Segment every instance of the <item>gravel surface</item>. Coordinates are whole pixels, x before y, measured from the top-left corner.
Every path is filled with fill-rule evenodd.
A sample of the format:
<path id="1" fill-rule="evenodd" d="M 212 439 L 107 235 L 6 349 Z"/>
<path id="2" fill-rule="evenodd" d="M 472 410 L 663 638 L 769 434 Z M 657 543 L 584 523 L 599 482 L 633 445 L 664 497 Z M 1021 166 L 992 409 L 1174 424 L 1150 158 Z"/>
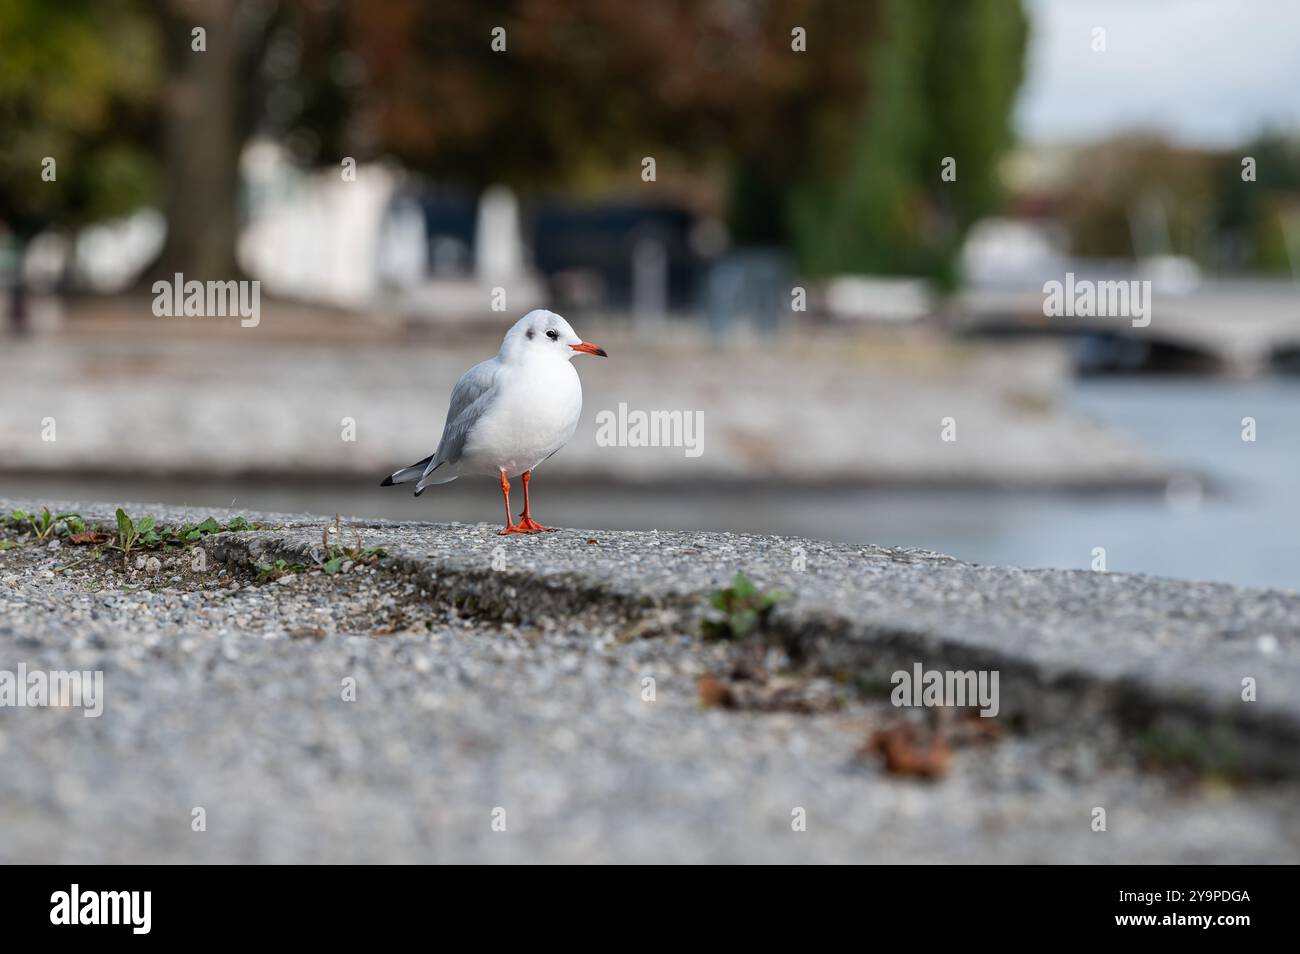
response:
<path id="1" fill-rule="evenodd" d="M 0 754 L 13 769 L 0 775 L 0 862 L 642 861 L 1293 862 L 1300 858 L 1300 793 L 1275 745 L 1294 726 L 1285 700 L 1230 726 L 1234 741 L 1267 740 L 1240 774 L 1199 765 L 1156 767 L 1133 725 L 1173 711 L 1196 730 L 1230 704 L 1211 690 L 1246 664 L 1259 668 L 1261 707 L 1292 670 L 1299 613 L 1296 596 L 1099 574 L 1039 573 L 971 567 L 940 555 L 716 534 L 560 533 L 502 540 L 491 526 L 344 523 L 343 539 L 386 548 L 388 556 L 330 576 L 314 570 L 259 580 L 255 564 L 304 555 L 322 540 L 324 517 L 247 515 L 273 528 L 205 539 L 200 570 L 193 549 L 147 554 L 143 565 L 59 540 L 56 548 L 6 530 L 15 547 L 0 551 L 0 670 L 102 669 L 106 701 L 98 719 L 71 708 L 0 708 Z M 936 780 L 888 771 L 881 756 L 861 752 L 870 733 L 912 721 L 868 687 L 897 656 L 927 663 L 981 653 L 1004 664 L 1002 731 L 986 737 L 945 722 L 953 753 L 949 770 Z M 703 597 L 740 569 L 794 594 L 777 608 L 766 640 L 705 642 L 697 628 Z M 207 516 L 128 504 L 168 522 Z M 113 509 L 99 504 L 50 504 L 102 519 Z M 1059 707 L 1092 700 L 1096 713 L 1062 719 Z M 33 508 L 32 501 L 0 501 L 0 513 Z M 1107 831 L 1092 831 L 1095 807 L 1106 808 Z M 203 808 L 207 830 L 193 831 L 194 809 Z M 802 808 L 807 830 L 791 830 Z"/>

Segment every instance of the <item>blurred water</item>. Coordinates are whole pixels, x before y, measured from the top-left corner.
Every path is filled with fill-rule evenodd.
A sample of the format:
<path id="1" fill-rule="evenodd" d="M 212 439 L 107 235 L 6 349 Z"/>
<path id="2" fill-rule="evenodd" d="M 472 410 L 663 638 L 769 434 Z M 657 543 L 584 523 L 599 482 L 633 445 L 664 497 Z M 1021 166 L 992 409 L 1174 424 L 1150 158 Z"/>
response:
<path id="1" fill-rule="evenodd" d="M 935 549 L 978 563 L 1089 569 L 1096 546 L 1105 548 L 1107 569 L 1300 590 L 1300 381 L 1242 382 L 1142 378 L 1081 383 L 1070 400 L 1077 409 L 1129 433 L 1190 473 L 1209 478 L 1204 487 L 1193 477 L 1175 482 L 1169 493 L 1059 493 L 1000 491 L 749 489 L 720 486 L 644 490 L 622 487 L 581 488 L 548 482 L 541 471 L 534 485 L 534 510 L 543 523 L 591 528 L 739 530 Z M 121 501 L 153 501 L 249 509 L 464 522 L 501 520 L 500 499 L 493 481 L 461 481 L 433 488 L 418 500 L 402 490 L 369 485 L 318 483 L 296 485 L 222 481 L 194 482 L 62 477 L 58 478 L 0 478 L 0 494 Z M 1257 441 L 1241 439 L 1243 417 L 1257 420 Z"/>
<path id="2" fill-rule="evenodd" d="M 1075 408 L 1140 441 L 1189 474 L 1172 482 L 1166 494 L 1132 493 L 1100 494 L 948 493 L 894 496 L 888 500 L 864 501 L 851 511 L 853 528 L 882 542 L 911 542 L 980 563 L 1088 569 L 1092 566 L 1094 548 L 1103 546 L 1108 570 L 1300 590 L 1300 381 L 1279 379 L 1251 382 L 1147 378 L 1092 380 L 1078 385 L 1070 401 Z M 1256 419 L 1256 441 L 1242 441 L 1242 418 Z"/>

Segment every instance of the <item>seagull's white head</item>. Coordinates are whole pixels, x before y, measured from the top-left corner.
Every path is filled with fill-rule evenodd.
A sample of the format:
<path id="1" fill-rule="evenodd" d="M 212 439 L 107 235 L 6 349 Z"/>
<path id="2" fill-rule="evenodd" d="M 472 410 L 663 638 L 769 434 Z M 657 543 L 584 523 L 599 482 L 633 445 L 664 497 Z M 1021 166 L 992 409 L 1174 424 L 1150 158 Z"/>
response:
<path id="1" fill-rule="evenodd" d="M 542 360 L 569 360 L 578 352 L 606 357 L 606 353 L 602 348 L 581 339 L 564 318 L 550 311 L 539 309 L 530 312 L 518 321 L 505 335 L 499 354 L 504 362 L 514 364 Z"/>

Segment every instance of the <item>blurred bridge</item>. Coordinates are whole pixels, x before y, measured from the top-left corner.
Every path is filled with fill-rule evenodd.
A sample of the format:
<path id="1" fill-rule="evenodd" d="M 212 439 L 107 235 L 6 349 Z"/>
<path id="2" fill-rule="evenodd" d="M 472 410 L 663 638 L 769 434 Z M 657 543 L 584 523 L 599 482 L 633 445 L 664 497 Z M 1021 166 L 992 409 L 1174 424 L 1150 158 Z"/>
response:
<path id="1" fill-rule="evenodd" d="M 1035 287 L 977 287 L 961 293 L 960 312 L 953 326 L 958 333 L 982 336 L 1056 335 L 1079 339 L 1083 348 L 1077 353 L 1084 370 L 1183 370 L 1254 376 L 1273 368 L 1300 370 L 1300 284 L 1288 282 L 1206 280 L 1183 292 L 1162 291 L 1156 282 L 1152 288 L 1149 325 L 1138 327 L 1127 317 L 1049 317 L 1044 314 L 1047 296 L 1041 284 Z M 1113 280 L 1117 276 L 1109 275 L 1097 280 Z"/>

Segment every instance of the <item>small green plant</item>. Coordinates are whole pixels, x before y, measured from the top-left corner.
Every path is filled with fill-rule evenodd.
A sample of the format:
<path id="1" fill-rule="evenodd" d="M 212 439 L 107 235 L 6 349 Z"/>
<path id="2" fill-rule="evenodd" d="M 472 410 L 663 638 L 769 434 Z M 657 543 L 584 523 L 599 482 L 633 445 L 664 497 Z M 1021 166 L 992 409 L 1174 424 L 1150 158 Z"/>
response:
<path id="1" fill-rule="evenodd" d="M 334 546 L 329 550 L 329 557 L 322 565 L 323 571 L 330 576 L 337 573 L 345 562 L 364 563 L 371 563 L 387 554 L 383 547 L 363 547 L 359 545 L 351 547 Z"/>
<path id="2" fill-rule="evenodd" d="M 154 528 L 156 519 L 151 516 L 145 516 L 137 523 L 119 507 L 116 511 L 116 519 L 119 541 L 110 548 L 121 551 L 125 560 L 133 550 L 148 547 L 159 543 L 161 538 Z"/>
<path id="3" fill-rule="evenodd" d="M 289 563 L 281 558 L 270 564 L 256 564 L 254 568 L 256 570 L 258 582 L 263 583 L 275 581 L 283 576 L 303 572 L 308 569 L 307 565 L 302 563 Z"/>
<path id="4" fill-rule="evenodd" d="M 1137 751 L 1150 766 L 1170 770 L 1183 770 L 1197 775 L 1216 776 L 1230 779 L 1243 776 L 1245 771 L 1244 754 L 1236 738 L 1228 728 L 1222 725 L 1212 725 L 1206 728 L 1172 725 L 1155 725 L 1147 728 L 1136 736 Z"/>
<path id="5" fill-rule="evenodd" d="M 261 529 L 261 525 L 240 516 L 223 525 L 211 517 L 197 524 L 161 526 L 151 517 L 142 518 L 138 524 L 119 507 L 116 512 L 117 538 L 111 547 L 126 552 L 143 549 L 178 549 L 196 545 L 205 535 L 227 531 L 247 531 Z M 79 514 L 62 514 L 53 519 L 63 521 L 68 535 L 74 543 L 84 545 L 102 543 L 102 532 L 97 530 L 88 533 L 85 521 Z"/>
<path id="6" fill-rule="evenodd" d="M 26 515 L 21 511 L 14 511 L 9 514 L 0 514 L 0 529 L 4 529 L 25 526 L 25 519 Z M 22 545 L 17 541 L 10 539 L 4 539 L 0 541 L 0 550 L 5 550 L 17 548 Z M 18 514 L 22 514 L 23 520 L 19 519 Z"/>
<path id="7" fill-rule="evenodd" d="M 70 527 L 76 522 L 81 522 L 80 514 L 71 513 L 53 514 L 46 506 L 40 514 L 30 514 L 22 510 L 15 510 L 1 521 L 6 525 L 28 532 L 39 541 L 45 541 L 58 531 L 60 523 Z M 74 529 L 67 532 L 76 532 Z"/>
<path id="8" fill-rule="evenodd" d="M 203 536 L 221 531 L 220 525 L 214 518 L 210 517 L 196 525 L 190 524 L 182 524 L 172 530 L 171 536 L 182 544 L 198 542 Z"/>
<path id="9" fill-rule="evenodd" d="M 38 541 L 45 541 L 56 529 L 60 518 L 53 516 L 48 508 L 44 508 L 40 515 L 33 515 L 29 517 L 29 523 L 32 532 Z"/>
<path id="10" fill-rule="evenodd" d="M 262 525 L 239 515 L 223 525 L 210 516 L 198 524 L 158 525 L 154 517 L 148 516 L 135 520 L 120 507 L 115 512 L 116 531 L 88 527 L 86 520 L 78 513 L 51 513 L 47 506 L 37 515 L 19 509 L 0 516 L 0 528 L 13 528 L 20 534 L 20 540 L 0 540 L 0 551 L 20 547 L 24 539 L 42 541 L 61 534 L 70 545 L 94 548 L 91 557 L 69 564 L 59 569 L 67 569 L 101 556 L 101 545 L 122 553 L 124 562 L 132 552 L 144 550 L 173 550 L 193 546 L 208 534 L 231 531 L 236 532 L 262 529 Z"/>
<path id="11" fill-rule="evenodd" d="M 261 524 L 251 522 L 241 515 L 222 525 L 211 516 L 198 524 L 185 524 L 165 530 L 165 546 L 182 546 L 196 543 L 207 535 L 222 532 L 240 532 L 261 529 Z"/>
<path id="12" fill-rule="evenodd" d="M 338 543 L 332 543 L 330 539 L 332 529 L 335 539 L 342 540 L 341 517 L 337 514 L 332 528 L 328 526 L 322 531 L 322 544 L 325 556 L 320 562 L 321 569 L 328 575 L 337 574 L 348 560 L 355 563 L 373 563 L 387 554 L 383 547 L 364 547 L 359 534 L 354 529 L 355 543 L 351 548 Z"/>
<path id="13" fill-rule="evenodd" d="M 771 611 L 788 594 L 775 590 L 761 593 L 750 579 L 742 573 L 737 573 L 730 586 L 715 592 L 710 599 L 711 612 L 703 622 L 703 634 L 706 639 L 737 639 L 745 637 L 763 625 Z"/>

